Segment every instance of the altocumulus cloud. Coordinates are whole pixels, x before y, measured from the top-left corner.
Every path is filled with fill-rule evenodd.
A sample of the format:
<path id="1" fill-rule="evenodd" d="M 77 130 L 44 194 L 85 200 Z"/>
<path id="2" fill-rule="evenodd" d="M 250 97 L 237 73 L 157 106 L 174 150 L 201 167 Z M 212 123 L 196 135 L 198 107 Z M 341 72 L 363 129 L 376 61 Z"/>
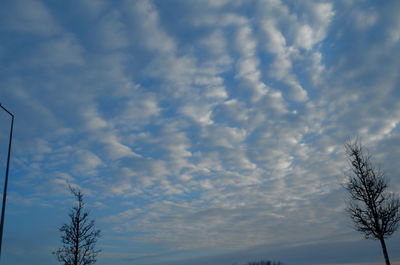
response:
<path id="1" fill-rule="evenodd" d="M 361 239 L 352 229 L 344 214 L 344 196 L 340 185 L 345 167 L 343 144 L 350 136 L 359 135 L 391 178 L 393 189 L 400 188 L 396 163 L 398 157 L 400 110 L 399 76 L 400 36 L 399 1 L 354 1 L 212 0 L 66 1 L 13 0 L 5 2 L 0 12 L 0 101 L 16 113 L 15 143 L 5 255 L 8 264 L 24 264 L 28 261 L 53 265 L 50 253 L 58 243 L 57 228 L 71 203 L 65 188 L 68 182 L 83 189 L 103 234 L 99 242 L 103 250 L 98 264 L 160 264 L 166 261 L 186 260 L 214 263 L 243 261 L 265 257 L 307 264 L 366 262 L 358 249 L 375 247 L 355 242 Z M 332 246 L 355 245 L 353 252 L 345 252 L 348 258 L 335 259 L 328 251 Z M 306 255 L 317 243 L 322 254 L 314 257 Z M 1 119 L 1 130 L 7 131 L 7 119 Z M 380 260 L 380 253 L 374 253 L 369 260 Z M 32 223 L 17 221 L 31 217 Z M 1 133 L 1 142 L 6 141 L 6 133 Z M 398 243 L 399 237 L 395 236 L 392 241 Z"/>

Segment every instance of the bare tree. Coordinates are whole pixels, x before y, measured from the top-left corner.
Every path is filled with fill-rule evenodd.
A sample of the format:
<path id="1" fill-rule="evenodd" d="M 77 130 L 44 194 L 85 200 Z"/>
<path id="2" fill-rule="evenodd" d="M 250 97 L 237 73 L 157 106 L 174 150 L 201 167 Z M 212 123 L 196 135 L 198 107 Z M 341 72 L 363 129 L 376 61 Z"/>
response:
<path id="1" fill-rule="evenodd" d="M 83 195 L 79 189 L 75 189 L 70 186 L 70 190 L 76 199 L 76 205 L 71 210 L 69 214 L 69 223 L 65 223 L 60 227 L 61 239 L 63 246 L 53 253 L 57 256 L 58 261 L 64 265 L 90 265 L 96 263 L 96 256 L 100 251 L 95 249 L 95 246 L 100 235 L 100 230 L 96 229 L 95 226 L 94 220 L 89 220 L 89 212 L 84 209 L 85 204 L 83 201 Z"/>
<path id="2" fill-rule="evenodd" d="M 348 203 L 347 211 L 355 225 L 355 229 L 363 234 L 366 239 L 372 239 L 380 241 L 386 265 L 390 265 L 389 258 L 385 242 L 385 238 L 389 237 L 397 230 L 400 219 L 399 211 L 400 203 L 398 196 L 388 191 L 388 182 L 383 172 L 380 168 L 373 165 L 371 161 L 371 155 L 363 147 L 359 140 L 349 142 L 345 145 L 346 153 L 351 169 L 348 175 L 348 182 L 344 185 L 350 195 L 350 200 Z"/>

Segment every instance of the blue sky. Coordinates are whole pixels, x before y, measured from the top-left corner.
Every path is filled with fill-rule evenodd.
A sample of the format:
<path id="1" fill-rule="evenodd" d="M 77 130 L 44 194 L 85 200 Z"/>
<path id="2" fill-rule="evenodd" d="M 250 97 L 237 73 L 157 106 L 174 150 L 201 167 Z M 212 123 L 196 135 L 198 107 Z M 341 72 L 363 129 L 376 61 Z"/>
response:
<path id="1" fill-rule="evenodd" d="M 102 250 L 97 264 L 131 265 L 186 264 L 231 264 L 257 259 L 276 259 L 288 264 L 381 264 L 383 260 L 378 242 L 362 240 L 344 213 L 346 195 L 341 186 L 346 166 L 343 145 L 349 137 L 358 135 L 388 175 L 392 190 L 399 191 L 400 123 L 400 2 L 351 0 L 326 1 L 236 0 L 191 0 L 79 1 L 5 0 L 0 11 L 0 102 L 15 114 L 16 121 L 2 262 L 12 265 L 33 264 L 49 265 L 58 263 L 51 253 L 60 245 L 58 228 L 65 220 L 73 201 L 66 187 L 68 182 L 81 188 L 102 235 L 98 245 Z M 4 113 L 0 115 L 0 162 L 5 165 L 9 120 Z M 389 253 L 394 260 L 400 260 L 399 248 L 400 236 L 396 233 L 388 242 Z"/>

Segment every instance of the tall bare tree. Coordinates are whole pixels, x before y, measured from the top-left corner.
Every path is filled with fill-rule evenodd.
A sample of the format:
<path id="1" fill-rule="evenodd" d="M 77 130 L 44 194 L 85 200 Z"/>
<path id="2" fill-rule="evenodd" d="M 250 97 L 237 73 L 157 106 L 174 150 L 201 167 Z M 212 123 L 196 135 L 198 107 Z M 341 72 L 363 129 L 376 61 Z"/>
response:
<path id="1" fill-rule="evenodd" d="M 69 223 L 65 223 L 60 227 L 61 239 L 63 246 L 53 253 L 57 256 L 58 261 L 64 265 L 90 265 L 96 263 L 96 256 L 100 251 L 95 249 L 95 246 L 100 235 L 100 230 L 96 229 L 94 220 L 89 220 L 89 212 L 85 210 L 85 204 L 83 200 L 83 194 L 79 189 L 75 189 L 70 186 L 70 190 L 76 200 L 76 205 L 71 210 L 69 214 Z"/>
<path id="2" fill-rule="evenodd" d="M 399 211 L 400 203 L 398 196 L 388 191 L 388 182 L 383 171 L 378 167 L 374 166 L 371 160 L 371 155 L 363 147 L 359 140 L 349 142 L 345 145 L 346 153 L 350 166 L 350 170 L 348 176 L 348 180 L 345 186 L 350 195 L 350 200 L 348 203 L 347 211 L 355 225 L 355 229 L 363 234 L 366 239 L 370 239 L 379 240 L 381 245 L 386 265 L 390 265 L 390 262 L 386 246 L 385 239 L 393 234 L 397 230 L 400 219 Z"/>

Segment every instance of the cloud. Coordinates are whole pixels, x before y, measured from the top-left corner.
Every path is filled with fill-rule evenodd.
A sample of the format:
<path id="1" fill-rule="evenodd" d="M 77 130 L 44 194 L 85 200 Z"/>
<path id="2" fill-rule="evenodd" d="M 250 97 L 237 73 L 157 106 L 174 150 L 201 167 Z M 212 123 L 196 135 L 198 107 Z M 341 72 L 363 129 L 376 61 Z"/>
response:
<path id="1" fill-rule="evenodd" d="M 141 39 L 142 45 L 147 49 L 151 49 L 163 53 L 174 53 L 176 49 L 176 45 L 174 40 L 165 33 L 160 27 L 159 15 L 156 8 L 151 1 L 145 0 L 141 0 L 133 3 L 128 1 L 124 3 L 130 13 L 140 21 L 141 21 L 139 28 L 139 34 L 141 34 Z"/>
<path id="2" fill-rule="evenodd" d="M 107 4 L 109 4 L 107 2 L 103 0 L 95 1 L 95 2 L 88 0 L 81 0 L 83 1 L 79 1 L 79 7 L 85 15 L 89 15 L 88 14 L 93 17 L 95 17 L 101 14 L 104 10 L 108 8 Z"/>
<path id="3" fill-rule="evenodd" d="M 38 56 L 35 61 L 39 62 L 39 57 L 42 59 L 41 64 L 45 63 L 49 67 L 58 67 L 67 65 L 74 66 L 81 65 L 84 63 L 84 59 L 82 57 L 82 49 L 76 39 L 72 35 L 66 34 L 67 35 L 55 39 L 43 44 L 40 48 Z M 46 58 L 44 62 L 42 58 Z"/>
<path id="4" fill-rule="evenodd" d="M 306 21 L 310 24 L 304 24 L 299 26 L 296 35 L 295 40 L 295 44 L 300 47 L 308 50 L 312 49 L 317 43 L 321 41 L 326 37 L 327 31 L 332 20 L 335 14 L 332 3 L 326 2 L 319 3 L 315 3 L 309 2 L 307 11 L 309 11 Z"/>
<path id="5" fill-rule="evenodd" d="M 1 13 L 3 29 L 20 31 L 24 33 L 41 35 L 42 36 L 51 36 L 56 34 L 61 31 L 60 27 L 52 15 L 50 10 L 44 5 L 42 1 L 37 0 L 33 1 L 19 0 L 17 1 L 8 1 L 5 7 Z"/>
<path id="6" fill-rule="evenodd" d="M 238 70 L 237 77 L 244 80 L 244 86 L 250 88 L 253 94 L 252 99 L 253 101 L 257 101 L 261 99 L 268 91 L 268 87 L 264 83 L 260 81 L 261 74 L 258 68 L 259 63 L 256 57 L 256 42 L 251 36 L 251 28 L 248 26 L 244 26 L 239 29 L 236 38 L 238 49 L 242 57 L 241 58 L 238 63 Z"/>
<path id="7" fill-rule="evenodd" d="M 127 35 L 127 27 L 125 23 L 121 21 L 121 13 L 117 10 L 112 10 L 102 18 L 100 22 L 97 30 L 98 42 L 100 46 L 106 49 L 115 49 L 127 47 L 131 43 Z"/>
<path id="8" fill-rule="evenodd" d="M 76 164 L 75 169 L 77 172 L 76 176 L 77 175 L 82 175 L 95 174 L 97 173 L 96 168 L 102 164 L 102 160 L 99 157 L 92 153 L 86 150 L 78 150 L 77 154 L 76 155 Z"/>
<path id="9" fill-rule="evenodd" d="M 272 68 L 270 71 L 270 75 L 278 80 L 282 80 L 291 87 L 291 92 L 288 96 L 289 99 L 297 101 L 303 101 L 307 100 L 307 93 L 299 83 L 296 79 L 296 77 L 291 73 L 293 64 L 292 59 L 293 54 L 297 53 L 296 47 L 287 46 L 286 39 L 282 34 L 277 28 L 274 21 L 273 21 L 267 19 L 263 21 L 263 30 L 266 35 L 267 43 L 266 49 L 275 56 L 275 61 L 271 64 Z M 305 36 L 305 32 L 301 32 L 301 36 Z"/>
<path id="10" fill-rule="evenodd" d="M 301 248 L 313 242 L 328 243 L 352 240 L 356 238 L 343 213 L 345 195 L 340 186 L 346 165 L 342 146 L 349 136 L 360 135 L 392 178 L 391 184 L 395 191 L 400 185 L 396 179 L 400 121 L 398 44 L 398 6 L 392 2 L 382 5 L 324 1 L 256 1 L 255 5 L 245 1 L 172 1 L 170 5 L 160 1 L 137 1 L 80 3 L 75 11 L 40 2 L 30 2 L 31 10 L 22 10 L 19 4 L 9 3 L 14 18 L 9 15 L 2 17 L 1 33 L 19 35 L 17 39 L 3 35 L 0 83 L 0 97 L 16 114 L 13 203 L 23 213 L 37 203 L 45 209 L 66 203 L 66 184 L 71 183 L 85 189 L 91 205 L 100 205 L 102 210 L 93 209 L 100 226 L 111 227 L 104 239 L 107 253 L 103 262 L 126 264 L 126 259 L 140 258 L 139 262 L 155 264 L 168 251 L 168 259 L 223 253 L 246 250 L 242 257 L 276 247 L 277 253 L 289 245 Z M 29 49 L 20 43 L 21 38 L 29 42 Z"/>
<path id="11" fill-rule="evenodd" d="M 94 106 L 89 106 L 84 109 L 83 112 L 82 116 L 84 120 L 83 122 L 86 126 L 87 129 L 90 130 L 94 131 L 105 128 L 108 126 L 107 122 L 101 117 Z"/>

